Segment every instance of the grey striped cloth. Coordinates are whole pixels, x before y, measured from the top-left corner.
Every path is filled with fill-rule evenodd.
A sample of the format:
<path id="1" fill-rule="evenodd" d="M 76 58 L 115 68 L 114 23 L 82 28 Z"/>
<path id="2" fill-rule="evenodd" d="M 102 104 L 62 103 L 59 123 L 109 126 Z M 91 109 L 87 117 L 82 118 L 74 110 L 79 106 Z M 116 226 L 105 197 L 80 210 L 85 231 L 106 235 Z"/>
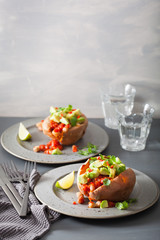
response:
<path id="1" fill-rule="evenodd" d="M 41 237 L 45 232 L 49 230 L 50 226 L 50 224 L 59 218 L 60 214 L 52 210 L 48 209 L 48 207 L 39 203 L 39 202 L 36 198 L 33 192 L 31 191 L 29 197 L 29 203 L 31 212 L 24 218 L 23 219 L 19 217 L 16 211 L 7 197 L 3 191 L 1 187 L 0 188 L 0 239 L 5 240 L 33 240 Z M 30 184 L 32 190 L 33 190 L 35 184 L 39 178 L 39 173 L 34 170 L 33 170 L 31 175 L 31 179 Z M 19 192 L 22 197 L 23 197 L 25 188 L 20 184 L 16 184 L 15 186 Z"/>

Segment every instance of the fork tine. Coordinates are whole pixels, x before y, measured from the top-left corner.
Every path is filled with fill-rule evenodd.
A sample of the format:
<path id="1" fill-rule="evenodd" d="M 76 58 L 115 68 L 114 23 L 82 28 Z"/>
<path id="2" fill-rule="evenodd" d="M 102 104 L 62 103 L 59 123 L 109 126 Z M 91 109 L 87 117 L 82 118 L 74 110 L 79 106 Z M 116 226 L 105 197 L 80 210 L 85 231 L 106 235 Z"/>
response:
<path id="1" fill-rule="evenodd" d="M 34 165 L 33 167 L 36 171 L 37 169 L 36 162 L 34 162 Z"/>
<path id="2" fill-rule="evenodd" d="M 7 177 L 10 177 L 8 171 L 7 172 L 7 167 L 6 163 L 3 163 L 2 166 L 4 170 Z"/>
<path id="3" fill-rule="evenodd" d="M 23 178 L 25 182 L 27 179 L 27 173 L 26 175 L 27 171 L 27 162 L 25 162 L 23 174 Z"/>
<path id="4" fill-rule="evenodd" d="M 9 163 L 7 162 L 8 163 L 4 163 L 5 168 L 7 176 L 13 178 L 11 177 L 15 177 L 13 172 L 11 170 Z"/>
<path id="5" fill-rule="evenodd" d="M 12 160 L 11 161 L 11 166 L 14 173 L 17 177 L 21 177 L 21 176 L 16 166 Z"/>

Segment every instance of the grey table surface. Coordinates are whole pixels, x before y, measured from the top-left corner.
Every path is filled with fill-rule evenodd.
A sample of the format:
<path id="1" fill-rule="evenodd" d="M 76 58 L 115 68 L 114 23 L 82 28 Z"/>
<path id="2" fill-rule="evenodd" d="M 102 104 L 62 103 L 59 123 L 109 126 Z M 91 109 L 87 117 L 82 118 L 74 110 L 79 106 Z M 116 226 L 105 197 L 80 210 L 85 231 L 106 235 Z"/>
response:
<path id="1" fill-rule="evenodd" d="M 146 210 L 137 214 L 131 216 L 113 219 L 84 219 L 61 215 L 60 219 L 51 225 L 50 230 L 40 239 L 47 240 L 56 239 L 60 240 L 69 239 L 77 239 L 75 240 L 84 239 L 90 240 L 97 239 L 110 239 L 108 240 L 117 239 L 122 240 L 135 239 L 148 240 L 152 239 L 156 240 L 160 240 L 160 198 L 153 206 Z M 103 119 L 93 119 L 93 118 L 88 120 L 99 125 L 109 134 L 109 146 L 102 152 L 108 155 L 110 154 L 118 156 L 127 166 L 141 171 L 151 177 L 160 187 L 160 119 L 154 119 L 152 123 L 151 130 L 145 150 L 138 152 L 128 152 L 120 148 L 118 131 L 106 128 L 104 125 Z M 16 123 L 27 119 L 28 118 L 16 117 L 0 117 L 0 135 L 9 127 Z M 18 158 L 8 153 L 0 145 L 0 162 L 9 160 L 13 160 L 20 169 L 23 169 L 24 164 L 24 160 Z M 62 166 L 62 165 L 38 164 L 37 163 L 38 171 L 42 174 L 54 168 Z"/>

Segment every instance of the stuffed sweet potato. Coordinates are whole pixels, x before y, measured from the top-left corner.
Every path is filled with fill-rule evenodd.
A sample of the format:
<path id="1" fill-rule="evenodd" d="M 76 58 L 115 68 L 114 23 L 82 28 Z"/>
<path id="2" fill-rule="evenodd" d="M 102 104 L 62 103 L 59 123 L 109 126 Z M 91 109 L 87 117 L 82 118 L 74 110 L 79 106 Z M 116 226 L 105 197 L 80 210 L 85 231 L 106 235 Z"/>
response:
<path id="1" fill-rule="evenodd" d="M 88 121 L 85 115 L 81 113 L 79 109 L 73 109 L 71 105 L 67 106 L 69 107 L 63 108 L 57 108 L 51 107 L 50 110 L 51 115 L 44 119 L 44 121 L 37 123 L 37 127 L 46 135 L 53 139 L 55 139 L 59 141 L 62 145 L 71 145 L 75 143 L 80 139 L 81 139 L 85 132 L 88 125 Z"/>
<path id="2" fill-rule="evenodd" d="M 125 165 L 120 161 L 120 159 L 114 156 L 109 156 L 99 155 L 101 156 L 91 158 L 81 166 L 78 172 L 77 179 L 77 183 L 80 193 L 87 197 L 90 200 L 96 200 L 94 201 L 103 200 L 112 201 L 114 202 L 128 200 L 131 193 L 133 189 L 135 184 L 136 178 L 134 171 L 130 168 L 126 169 Z"/>

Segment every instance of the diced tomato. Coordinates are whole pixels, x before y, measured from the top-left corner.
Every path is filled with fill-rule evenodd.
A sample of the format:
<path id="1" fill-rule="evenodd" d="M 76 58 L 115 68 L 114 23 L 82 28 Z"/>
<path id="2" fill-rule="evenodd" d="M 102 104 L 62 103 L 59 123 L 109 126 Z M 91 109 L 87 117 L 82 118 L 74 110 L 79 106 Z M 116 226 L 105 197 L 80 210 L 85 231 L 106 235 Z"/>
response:
<path id="1" fill-rule="evenodd" d="M 87 185 L 83 185 L 83 190 L 84 192 L 88 192 L 90 189 L 91 188 Z"/>
<path id="2" fill-rule="evenodd" d="M 109 166 L 109 162 L 107 160 L 106 164 L 107 162 L 107 166 Z"/>
<path id="3" fill-rule="evenodd" d="M 52 140 L 51 141 L 51 147 L 56 147 L 60 144 L 58 140 L 54 139 Z"/>
<path id="4" fill-rule="evenodd" d="M 52 150 L 50 149 L 46 150 L 43 152 L 46 154 L 52 154 Z"/>
<path id="5" fill-rule="evenodd" d="M 77 152 L 78 150 L 77 146 L 75 144 L 74 146 L 73 144 L 72 149 L 73 152 Z"/>
<path id="6" fill-rule="evenodd" d="M 111 209 L 111 207 L 115 207 L 115 203 L 110 201 L 108 201 L 108 205 Z"/>
<path id="7" fill-rule="evenodd" d="M 45 150 L 45 145 L 43 144 L 41 145 L 39 145 L 39 150 L 41 151 L 45 151 L 46 149 Z"/>
<path id="8" fill-rule="evenodd" d="M 46 144 L 49 148 L 50 147 L 52 143 L 52 139 L 51 141 L 50 141 Z"/>
<path id="9" fill-rule="evenodd" d="M 48 150 L 49 148 L 49 146 L 47 145 L 45 145 L 45 150 Z"/>
<path id="10" fill-rule="evenodd" d="M 50 125 L 52 130 L 56 128 L 57 126 L 58 128 L 58 123 L 53 121 L 54 120 L 50 120 Z"/>
<path id="11" fill-rule="evenodd" d="M 61 150 L 63 150 L 63 146 L 60 144 L 56 147 L 59 148 Z"/>
<path id="12" fill-rule="evenodd" d="M 73 201 L 73 205 L 76 205 L 76 201 Z"/>
<path id="13" fill-rule="evenodd" d="M 57 126 L 54 130 L 54 132 L 60 132 L 59 126 L 58 128 Z"/>

